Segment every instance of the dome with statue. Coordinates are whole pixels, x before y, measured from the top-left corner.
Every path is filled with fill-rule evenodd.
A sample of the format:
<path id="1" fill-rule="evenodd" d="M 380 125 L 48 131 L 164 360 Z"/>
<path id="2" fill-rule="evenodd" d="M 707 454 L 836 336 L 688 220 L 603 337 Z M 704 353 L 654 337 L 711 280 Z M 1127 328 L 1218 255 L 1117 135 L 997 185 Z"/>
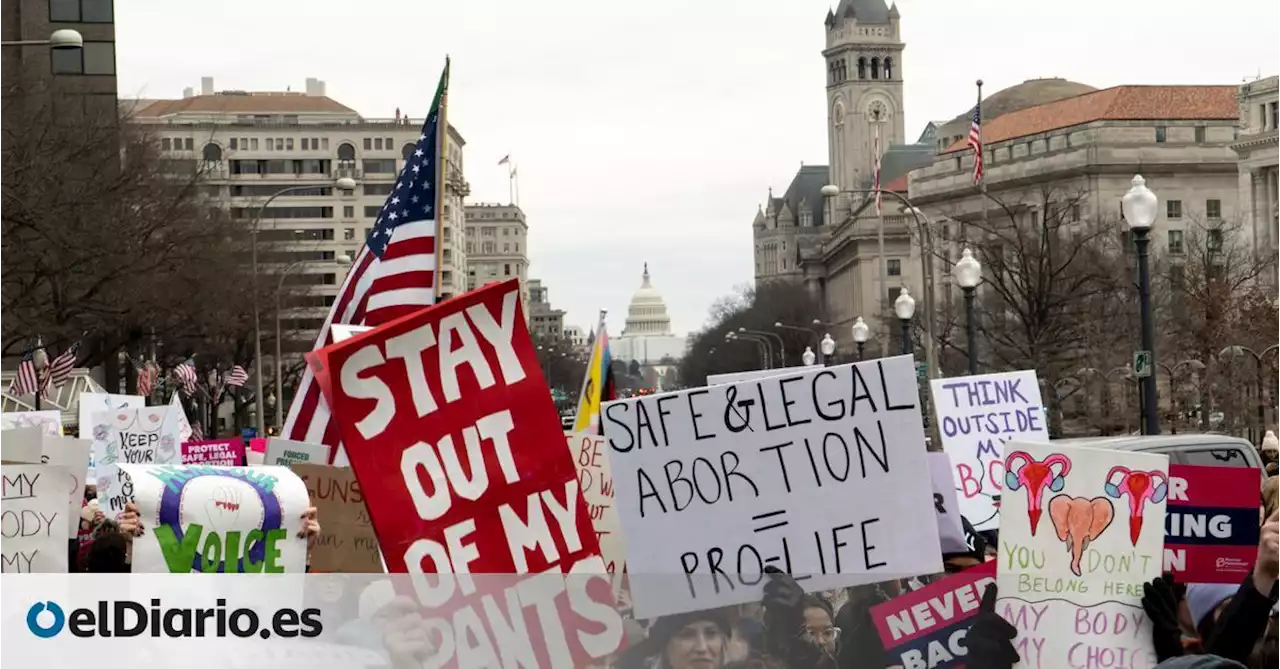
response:
<path id="1" fill-rule="evenodd" d="M 673 364 L 685 354 L 686 338 L 672 334 L 671 320 L 661 293 L 654 287 L 647 263 L 645 263 L 639 288 L 633 293 L 627 312 L 626 320 L 620 335 L 610 339 L 610 348 L 613 359 L 628 362 L 635 361 L 641 367 Z"/>

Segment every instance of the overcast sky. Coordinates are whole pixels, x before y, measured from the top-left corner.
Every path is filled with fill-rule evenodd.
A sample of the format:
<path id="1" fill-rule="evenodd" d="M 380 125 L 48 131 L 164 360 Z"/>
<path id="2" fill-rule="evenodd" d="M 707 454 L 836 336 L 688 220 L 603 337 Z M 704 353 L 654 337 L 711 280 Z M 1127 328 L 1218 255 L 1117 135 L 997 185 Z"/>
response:
<path id="1" fill-rule="evenodd" d="M 507 173 L 495 163 L 510 152 L 520 173 L 520 202 L 529 219 L 531 275 L 545 281 L 554 306 L 567 310 L 566 324 L 590 325 L 598 308 L 610 310 L 610 331 L 618 333 L 646 260 L 679 333 L 702 327 L 711 301 L 752 280 L 751 220 L 770 186 L 783 191 L 801 163 L 826 164 L 823 45 L 828 0 L 359 0 L 262 1 L 127 0 L 116 3 L 120 96 L 180 97 L 182 89 L 213 75 L 217 89 L 301 90 L 307 76 L 326 80 L 328 95 L 370 117 L 391 117 L 397 106 L 416 117 L 425 112 L 446 52 L 453 57 L 449 118 L 466 138 L 465 169 L 474 201 L 507 201 Z M 1277 72 L 1280 6 L 1275 0 L 1237 0 L 1216 4 L 1176 0 L 1079 0 L 1069 3 L 1017 0 L 901 0 L 907 134 L 914 137 L 930 119 L 950 119 L 973 105 L 975 78 L 985 78 L 989 93 L 1031 78 L 1059 76 L 1101 88 L 1121 84 L 1229 84 Z"/>

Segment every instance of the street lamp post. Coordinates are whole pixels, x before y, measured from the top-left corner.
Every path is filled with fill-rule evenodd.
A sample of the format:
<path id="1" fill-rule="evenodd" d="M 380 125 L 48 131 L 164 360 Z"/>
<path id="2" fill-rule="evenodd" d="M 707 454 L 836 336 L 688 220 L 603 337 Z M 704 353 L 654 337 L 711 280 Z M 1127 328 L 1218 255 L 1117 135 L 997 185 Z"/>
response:
<path id="1" fill-rule="evenodd" d="M 912 353 L 913 349 L 911 338 L 911 322 L 916 307 L 915 300 L 910 295 L 908 290 L 904 285 L 894 304 L 895 313 L 902 324 L 903 340 L 902 354 L 907 355 Z"/>
<path id="2" fill-rule="evenodd" d="M 757 351 L 760 357 L 760 362 L 763 369 L 768 369 L 769 365 L 768 352 L 763 343 L 758 340 L 740 336 L 733 332 L 730 332 L 725 335 L 725 342 L 736 342 L 751 343 L 756 345 Z"/>
<path id="3" fill-rule="evenodd" d="M 821 349 L 820 335 L 816 331 L 810 328 L 787 325 L 780 322 L 775 322 L 774 326 L 775 328 L 784 329 L 807 333 L 813 337 L 813 347 L 816 348 Z M 821 358 L 817 362 L 822 363 Z"/>
<path id="4" fill-rule="evenodd" d="M 261 340 L 260 299 L 258 292 L 258 235 L 262 217 L 268 205 L 278 197 L 289 193 L 318 188 L 314 184 L 285 187 L 272 194 L 257 210 L 252 221 L 251 268 L 251 285 L 253 292 L 253 303 L 255 346 L 255 400 L 257 431 L 260 437 L 265 435 L 265 405 Z M 336 187 L 344 191 L 353 191 L 356 185 L 354 180 L 349 177 L 340 177 L 335 182 Z"/>
<path id="5" fill-rule="evenodd" d="M 858 316 L 851 328 L 852 337 L 856 345 L 857 351 L 857 357 L 859 361 L 864 360 L 864 350 L 866 342 L 869 337 L 869 327 L 861 316 Z"/>
<path id="6" fill-rule="evenodd" d="M 310 262 L 306 260 L 299 260 L 289 265 L 281 274 L 278 282 L 276 295 L 275 334 L 275 395 L 277 399 L 275 410 L 276 427 L 282 430 L 284 419 L 284 410 L 286 405 L 284 400 L 282 374 L 283 370 L 282 359 L 282 331 L 281 322 L 283 285 L 286 277 L 294 269 Z M 350 257 L 344 254 L 335 257 L 334 262 L 343 265 L 349 265 L 351 261 Z"/>
<path id="7" fill-rule="evenodd" d="M 83 37 L 78 31 L 70 29 L 60 29 L 52 32 L 48 40 L 24 40 L 0 42 L 0 46 L 15 46 L 19 47 L 30 46 L 47 46 L 55 50 L 75 50 L 83 48 Z"/>
<path id="8" fill-rule="evenodd" d="M 834 355 L 836 347 L 836 343 L 829 333 L 825 333 L 820 343 L 820 349 L 823 355 L 825 365 L 830 365 Z"/>
<path id="9" fill-rule="evenodd" d="M 966 332 L 969 375 L 978 375 L 977 339 L 974 304 L 976 288 L 981 280 L 981 265 L 973 255 L 970 249 L 966 248 L 962 250 L 962 257 L 956 264 L 953 271 L 955 279 L 963 291 L 966 315 Z"/>
<path id="10" fill-rule="evenodd" d="M 773 369 L 772 349 L 770 340 L 766 338 L 749 334 L 734 334 L 735 337 L 754 342 L 762 348 L 765 358 L 765 369 Z"/>
<path id="11" fill-rule="evenodd" d="M 1149 243 L 1149 234 L 1157 213 L 1158 198 L 1145 185 L 1145 180 L 1139 174 L 1132 178 L 1132 187 L 1122 198 L 1122 211 L 1134 236 L 1139 266 L 1139 289 L 1141 320 L 1141 337 L 1143 349 L 1147 352 L 1153 367 L 1155 362 L 1154 337 L 1150 300 Z M 1158 401 L 1155 374 L 1150 374 L 1142 378 L 1143 388 L 1142 393 L 1145 417 L 1145 435 L 1160 435 Z"/>
<path id="12" fill-rule="evenodd" d="M 785 347 L 784 342 L 780 335 L 771 332 L 751 330 L 741 326 L 738 330 L 739 333 L 748 334 L 769 339 L 771 341 L 775 339 L 779 347 L 779 367 L 786 367 Z"/>

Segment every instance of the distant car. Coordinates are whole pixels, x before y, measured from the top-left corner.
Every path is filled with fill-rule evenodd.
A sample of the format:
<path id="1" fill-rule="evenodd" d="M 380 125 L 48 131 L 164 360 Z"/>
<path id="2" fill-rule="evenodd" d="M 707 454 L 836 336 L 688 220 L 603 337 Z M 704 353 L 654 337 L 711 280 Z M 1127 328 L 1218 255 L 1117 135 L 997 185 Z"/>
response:
<path id="1" fill-rule="evenodd" d="M 562 429 L 565 431 L 572 431 L 574 427 L 575 419 L 575 415 L 561 415 Z"/>
<path id="2" fill-rule="evenodd" d="M 1051 443 L 1094 448 L 1140 452 L 1161 453 L 1169 456 L 1171 464 L 1240 467 L 1251 467 L 1263 470 L 1263 464 L 1257 449 L 1245 439 L 1220 434 L 1179 434 L 1169 435 L 1097 437 L 1055 440 Z M 1265 469 L 1261 475 L 1262 482 L 1267 479 Z"/>

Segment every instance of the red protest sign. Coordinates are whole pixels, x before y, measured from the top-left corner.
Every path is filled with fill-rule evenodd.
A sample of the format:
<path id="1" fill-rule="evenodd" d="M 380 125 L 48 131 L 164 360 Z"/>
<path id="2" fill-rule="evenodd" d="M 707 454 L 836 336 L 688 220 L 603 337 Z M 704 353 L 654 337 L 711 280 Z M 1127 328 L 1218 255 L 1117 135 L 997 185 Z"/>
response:
<path id="1" fill-rule="evenodd" d="M 592 522 L 522 313 L 518 283 L 513 280 L 468 293 L 315 352 L 308 358 L 325 395 L 361 488 L 389 572 L 417 574 L 521 574 L 545 572 L 602 575 L 567 579 L 553 609 L 531 599 L 525 607 L 531 633 L 545 633 L 537 648 L 556 666 L 565 661 L 601 658 L 618 648 L 622 635 Z M 413 593 L 428 611 L 452 612 L 455 629 L 462 619 L 469 628 L 477 616 L 491 628 L 493 607 L 480 605 L 483 598 L 506 601 L 543 588 L 508 587 L 514 579 L 412 578 Z M 483 592 L 479 585 L 502 581 L 504 593 Z M 508 621 L 496 621 L 499 629 L 510 629 Z"/>
<path id="2" fill-rule="evenodd" d="M 907 593 L 871 608 L 872 618 L 892 664 L 908 667 L 928 667 L 932 669 L 956 669 L 963 667 L 967 650 L 964 640 L 972 618 L 977 615 L 986 585 L 995 584 L 996 561 L 989 561 L 935 582 L 919 590 Z"/>
<path id="3" fill-rule="evenodd" d="M 1253 568 L 1260 534 L 1259 501 L 1259 483 L 1262 479 L 1259 470 L 1254 468 L 1180 465 L 1169 466 L 1169 487 L 1165 521 L 1164 570 L 1175 574 L 1181 582 L 1238 584 Z"/>

